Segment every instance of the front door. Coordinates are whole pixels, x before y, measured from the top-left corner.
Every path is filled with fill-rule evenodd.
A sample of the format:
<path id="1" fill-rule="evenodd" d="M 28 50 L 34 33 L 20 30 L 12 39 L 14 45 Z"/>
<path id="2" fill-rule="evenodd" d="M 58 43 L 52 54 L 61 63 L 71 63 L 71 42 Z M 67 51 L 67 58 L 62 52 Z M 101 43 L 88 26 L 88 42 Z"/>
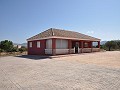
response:
<path id="1" fill-rule="evenodd" d="M 75 53 L 78 53 L 79 43 L 80 42 L 76 42 L 75 45 Z"/>

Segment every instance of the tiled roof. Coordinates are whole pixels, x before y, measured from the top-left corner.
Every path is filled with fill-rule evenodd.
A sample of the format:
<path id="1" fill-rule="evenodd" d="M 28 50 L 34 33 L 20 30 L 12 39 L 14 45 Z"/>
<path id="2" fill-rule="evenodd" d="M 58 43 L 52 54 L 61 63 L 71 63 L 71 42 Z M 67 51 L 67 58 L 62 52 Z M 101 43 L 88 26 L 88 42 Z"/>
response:
<path id="1" fill-rule="evenodd" d="M 59 37 L 72 38 L 80 39 L 85 40 L 89 40 L 100 41 L 100 39 L 96 38 L 83 34 L 82 34 L 78 32 L 71 31 L 58 29 L 51 28 L 49 29 L 34 36 L 26 40 L 33 40 L 45 38 L 54 36 Z"/>

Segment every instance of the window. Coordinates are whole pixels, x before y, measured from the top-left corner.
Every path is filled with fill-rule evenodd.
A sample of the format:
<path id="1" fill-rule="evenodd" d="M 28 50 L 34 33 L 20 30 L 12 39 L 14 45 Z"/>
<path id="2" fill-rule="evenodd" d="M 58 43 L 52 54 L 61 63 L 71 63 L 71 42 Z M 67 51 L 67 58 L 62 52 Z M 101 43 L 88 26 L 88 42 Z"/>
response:
<path id="1" fill-rule="evenodd" d="M 88 43 L 86 41 L 84 44 L 84 47 L 88 47 Z"/>
<path id="2" fill-rule="evenodd" d="M 29 42 L 29 47 L 32 47 L 32 42 Z"/>
<path id="3" fill-rule="evenodd" d="M 40 48 L 40 41 L 37 41 L 37 48 Z"/>
<path id="4" fill-rule="evenodd" d="M 68 41 L 67 40 L 57 39 L 56 42 L 56 49 L 67 49 L 68 47 Z"/>
<path id="5" fill-rule="evenodd" d="M 46 39 L 46 49 L 52 49 L 52 39 L 48 39 L 47 41 Z"/>

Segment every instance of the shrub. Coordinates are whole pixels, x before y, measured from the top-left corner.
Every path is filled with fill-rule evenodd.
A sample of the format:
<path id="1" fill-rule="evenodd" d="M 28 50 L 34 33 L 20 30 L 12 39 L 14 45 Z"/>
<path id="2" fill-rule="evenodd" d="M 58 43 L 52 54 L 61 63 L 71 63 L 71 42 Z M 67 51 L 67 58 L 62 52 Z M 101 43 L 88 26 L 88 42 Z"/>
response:
<path id="1" fill-rule="evenodd" d="M 7 52 L 11 52 L 13 47 L 13 45 L 12 41 L 6 40 L 2 41 L 0 43 L 0 48 L 5 51 Z"/>
<path id="2" fill-rule="evenodd" d="M 4 50 L 0 48 L 0 52 L 4 52 Z"/>
<path id="3" fill-rule="evenodd" d="M 17 47 L 13 47 L 12 50 L 12 52 L 18 52 L 18 48 Z"/>
<path id="4" fill-rule="evenodd" d="M 21 53 L 28 50 L 27 49 L 27 48 L 23 46 L 20 48 L 19 49 L 19 50 Z"/>

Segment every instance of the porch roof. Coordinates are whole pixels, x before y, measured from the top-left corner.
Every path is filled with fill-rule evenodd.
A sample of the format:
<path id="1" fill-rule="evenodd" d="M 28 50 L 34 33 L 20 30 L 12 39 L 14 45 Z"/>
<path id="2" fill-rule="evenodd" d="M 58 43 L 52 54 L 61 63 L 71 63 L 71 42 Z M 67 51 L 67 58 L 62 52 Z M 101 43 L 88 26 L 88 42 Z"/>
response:
<path id="1" fill-rule="evenodd" d="M 77 32 L 65 30 L 59 29 L 51 28 L 38 34 L 32 37 L 27 39 L 29 41 L 42 39 L 53 38 L 58 38 L 56 37 L 61 38 L 74 39 L 86 40 L 95 41 L 100 41 L 100 39 L 94 37 L 79 33 L 80 32 Z"/>

